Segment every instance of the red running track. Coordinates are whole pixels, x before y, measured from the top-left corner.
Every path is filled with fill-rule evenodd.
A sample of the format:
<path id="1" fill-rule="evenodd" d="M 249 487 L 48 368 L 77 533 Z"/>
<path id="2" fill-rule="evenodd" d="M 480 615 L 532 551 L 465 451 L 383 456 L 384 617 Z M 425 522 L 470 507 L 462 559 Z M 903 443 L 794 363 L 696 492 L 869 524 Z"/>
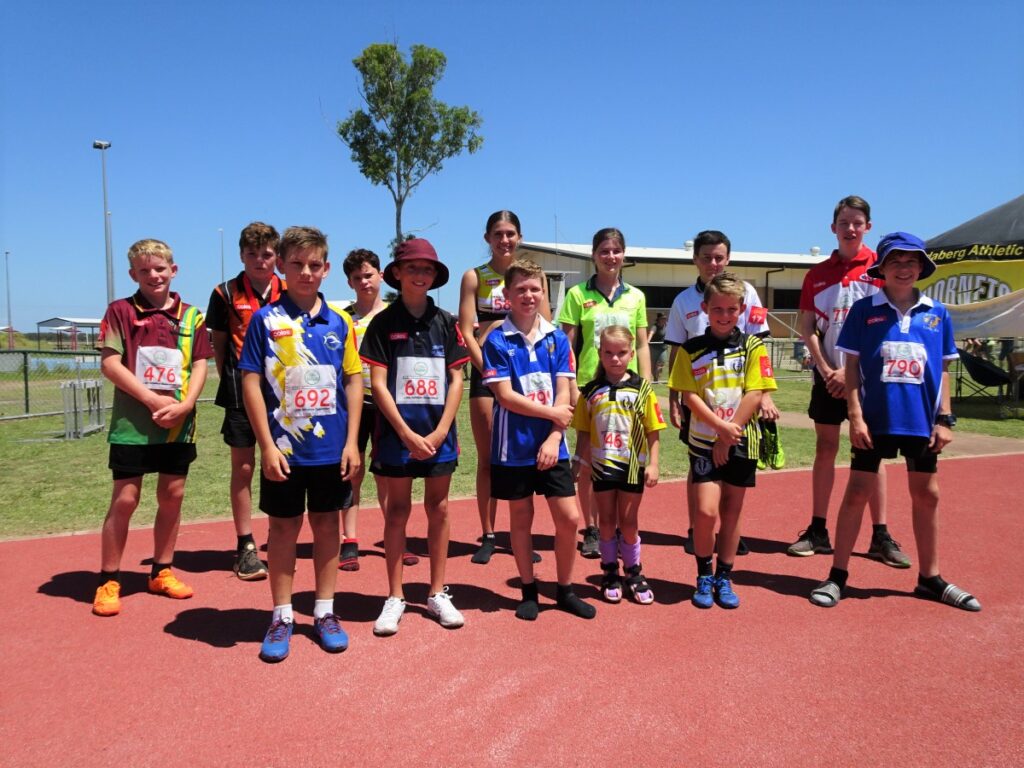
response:
<path id="1" fill-rule="evenodd" d="M 234 535 L 229 521 L 183 526 L 176 565 L 197 596 L 182 603 L 145 594 L 149 531 L 133 531 L 126 554 L 123 611 L 117 618 L 99 619 L 89 613 L 100 544 L 96 534 L 1 542 L 3 642 L 0 729 L 4 766 L 78 766 L 559 765 L 857 765 L 891 763 L 934 766 L 1024 765 L 1021 644 L 1024 534 L 1019 489 L 1021 455 L 946 460 L 940 464 L 943 575 L 979 596 L 985 610 L 975 615 L 911 597 L 916 571 L 898 571 L 859 556 L 852 563 L 850 595 L 834 610 L 813 607 L 805 595 L 829 571 L 829 557 L 789 558 L 783 551 L 809 518 L 809 472 L 762 473 L 748 498 L 744 530 L 753 552 L 736 563 L 740 609 L 699 611 L 689 604 L 696 565 L 679 547 L 684 526 L 683 484 L 667 483 L 648 493 L 641 511 L 645 569 L 657 596 L 655 605 L 601 605 L 590 623 L 549 609 L 530 625 L 512 615 L 518 594 L 512 557 L 499 552 L 487 567 L 469 563 L 478 524 L 473 499 L 452 503 L 451 593 L 468 620 L 463 630 L 447 631 L 425 616 L 427 564 L 406 569 L 410 605 L 397 636 L 377 639 L 370 632 L 386 589 L 377 510 L 364 513 L 362 570 L 339 574 L 337 608 L 351 636 L 351 648 L 337 657 L 321 652 L 311 636 L 312 586 L 309 545 L 303 546 L 296 582 L 297 631 L 289 660 L 270 667 L 256 658 L 271 604 L 266 582 L 242 583 L 229 574 Z M 890 530 L 916 562 L 904 470 L 890 467 Z M 541 500 L 538 515 L 541 591 L 548 606 L 553 598 L 550 520 Z M 578 560 L 578 593 L 596 602 L 597 562 Z M 410 531 L 422 538 L 426 524 L 420 509 Z M 865 525 L 857 551 L 866 549 L 870 529 Z M 265 519 L 260 516 L 256 536 L 265 537 Z M 838 472 L 836 497 L 847 478 Z"/>

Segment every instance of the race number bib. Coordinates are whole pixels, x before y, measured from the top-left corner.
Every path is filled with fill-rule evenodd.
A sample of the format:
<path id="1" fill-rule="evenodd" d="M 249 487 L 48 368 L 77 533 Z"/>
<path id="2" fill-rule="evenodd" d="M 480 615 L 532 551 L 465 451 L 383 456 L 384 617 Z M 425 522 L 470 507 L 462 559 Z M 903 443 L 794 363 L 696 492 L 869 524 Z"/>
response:
<path id="1" fill-rule="evenodd" d="M 619 459 L 628 460 L 630 456 L 630 420 L 622 414 L 610 413 L 601 428 L 600 432 L 604 456 Z"/>
<path id="2" fill-rule="evenodd" d="M 139 348 L 136 357 L 135 376 L 145 386 L 150 389 L 175 391 L 180 389 L 181 384 L 183 361 L 183 355 L 180 350 L 156 346 L 144 346 Z"/>
<path id="3" fill-rule="evenodd" d="M 705 393 L 705 400 L 708 406 L 718 418 L 727 421 L 732 421 L 739 407 L 743 394 L 742 387 L 722 387 L 713 390 L 709 389 Z M 694 425 L 696 434 L 708 439 L 713 439 L 717 438 L 717 432 L 709 425 L 697 418 Z"/>
<path id="4" fill-rule="evenodd" d="M 904 342 L 884 341 L 881 348 L 883 366 L 881 376 L 881 381 L 891 383 L 901 383 L 919 385 L 923 384 L 925 367 L 927 362 L 927 351 L 922 344 L 915 342 Z"/>
<path id="5" fill-rule="evenodd" d="M 533 372 L 520 377 L 520 383 L 523 393 L 527 398 L 540 404 L 548 406 L 553 405 L 554 397 L 551 374 L 547 372 Z"/>
<path id="6" fill-rule="evenodd" d="M 310 366 L 290 366 L 286 369 L 285 410 L 290 417 L 305 418 L 332 415 L 337 411 L 337 370 L 331 365 L 312 365 Z"/>
<path id="7" fill-rule="evenodd" d="M 409 357 L 397 357 L 396 400 L 397 405 L 443 405 L 445 398 L 444 378 L 445 374 L 445 358 Z"/>
<path id="8" fill-rule="evenodd" d="M 620 312 L 610 312 L 596 315 L 594 319 L 594 345 L 595 349 L 600 349 L 600 335 L 602 330 L 607 327 L 616 326 L 622 326 L 628 329 L 630 327 L 629 318 L 627 314 Z"/>
<path id="9" fill-rule="evenodd" d="M 494 286 L 491 291 L 489 298 L 490 307 L 493 312 L 498 313 L 508 313 L 511 309 L 510 303 L 505 296 L 504 290 L 504 286 Z"/>

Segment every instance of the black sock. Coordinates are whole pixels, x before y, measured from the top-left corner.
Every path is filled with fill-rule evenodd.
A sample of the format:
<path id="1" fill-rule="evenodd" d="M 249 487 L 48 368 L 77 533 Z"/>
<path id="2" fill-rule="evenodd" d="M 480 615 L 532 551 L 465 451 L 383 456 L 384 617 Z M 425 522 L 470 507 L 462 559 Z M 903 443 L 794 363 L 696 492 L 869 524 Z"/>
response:
<path id="1" fill-rule="evenodd" d="M 559 584 L 557 587 L 557 596 L 556 601 L 559 608 L 579 617 L 587 619 L 591 619 L 595 617 L 596 613 L 596 609 L 583 601 L 575 594 L 571 585 L 563 585 Z"/>
<path id="2" fill-rule="evenodd" d="M 813 517 L 807 530 L 810 532 L 821 534 L 827 533 L 826 517 L 817 517 Z"/>
<path id="3" fill-rule="evenodd" d="M 471 561 L 477 564 L 487 564 L 489 561 L 495 549 L 495 544 L 496 540 L 493 532 L 488 534 L 483 534 L 481 538 L 481 544 L 476 553 L 472 556 Z"/>
<path id="4" fill-rule="evenodd" d="M 99 581 L 98 586 L 102 586 L 109 581 L 114 581 L 120 584 L 120 571 L 116 570 L 110 572 L 101 570 L 99 577 Z"/>
<path id="5" fill-rule="evenodd" d="M 172 567 L 172 563 L 158 563 L 154 561 L 151 568 L 151 574 L 150 578 L 155 579 L 161 570 L 168 569 Z"/>
<path id="6" fill-rule="evenodd" d="M 725 563 L 719 560 L 716 568 L 715 575 L 716 579 L 720 577 L 731 578 L 731 574 L 733 567 L 733 563 Z"/>
<path id="7" fill-rule="evenodd" d="M 918 584 L 932 592 L 937 596 L 941 596 L 948 585 L 946 581 L 939 575 L 928 577 L 924 577 L 919 574 L 918 580 Z"/>
<path id="8" fill-rule="evenodd" d="M 708 576 L 712 575 L 712 556 L 705 557 L 695 556 L 697 562 L 698 576 Z"/>
<path id="9" fill-rule="evenodd" d="M 873 534 L 878 534 L 887 533 L 887 524 L 884 523 L 880 524 L 872 524 Z"/>
<path id="10" fill-rule="evenodd" d="M 531 621 L 536 620 L 539 613 L 538 594 L 538 590 L 536 582 L 522 585 L 522 600 L 516 608 L 516 617 L 520 619 Z"/>
<path id="11" fill-rule="evenodd" d="M 833 582 L 838 585 L 841 590 L 845 588 L 849 574 L 847 570 L 834 567 L 830 569 L 828 580 Z"/>
<path id="12" fill-rule="evenodd" d="M 252 533 L 240 536 L 237 537 L 237 549 L 239 552 L 243 551 L 248 543 L 252 543 L 255 547 L 255 541 Z"/>
<path id="13" fill-rule="evenodd" d="M 692 543 L 693 535 L 693 530 L 692 528 L 688 528 L 687 533 L 687 537 Z"/>

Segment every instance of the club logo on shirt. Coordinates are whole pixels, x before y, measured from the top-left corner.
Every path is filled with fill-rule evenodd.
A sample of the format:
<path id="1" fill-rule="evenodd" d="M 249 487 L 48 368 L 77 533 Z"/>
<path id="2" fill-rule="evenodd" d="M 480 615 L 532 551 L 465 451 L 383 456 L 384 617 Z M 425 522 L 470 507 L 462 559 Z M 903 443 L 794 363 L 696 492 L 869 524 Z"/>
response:
<path id="1" fill-rule="evenodd" d="M 342 342 L 336 333 L 332 331 L 325 335 L 323 340 L 324 346 L 331 350 L 337 350 L 342 346 Z"/>
<path id="2" fill-rule="evenodd" d="M 773 378 L 773 371 L 770 359 L 763 357 L 760 360 L 760 370 L 762 378 Z"/>
<path id="3" fill-rule="evenodd" d="M 290 328 L 282 328 L 278 329 L 271 329 L 270 334 L 271 339 L 276 340 L 282 338 L 291 337 L 293 334 L 293 330 Z"/>
<path id="4" fill-rule="evenodd" d="M 869 326 L 880 322 L 884 322 L 886 319 L 885 315 L 876 315 L 867 318 L 865 322 Z"/>
<path id="5" fill-rule="evenodd" d="M 583 303 L 582 308 L 587 309 L 594 307 L 598 303 L 594 300 L 588 300 Z"/>
<path id="6" fill-rule="evenodd" d="M 431 355 L 434 357 L 444 357 L 445 355 L 444 346 L 439 344 L 431 346 Z"/>
<path id="7" fill-rule="evenodd" d="M 687 314 L 685 315 L 686 319 L 691 319 L 699 314 L 699 311 L 694 311 Z"/>
<path id="8" fill-rule="evenodd" d="M 504 279 L 499 278 L 497 279 L 490 279 L 486 281 L 486 285 L 494 287 L 493 286 L 501 285 Z"/>
<path id="9" fill-rule="evenodd" d="M 767 318 L 767 310 L 763 307 L 751 307 L 748 314 L 749 322 L 753 324 L 764 324 Z"/>
<path id="10" fill-rule="evenodd" d="M 409 336 L 408 332 L 394 332 L 389 335 L 389 341 L 403 341 L 408 340 Z"/>
<path id="11" fill-rule="evenodd" d="M 939 328 L 940 319 L 937 315 L 930 313 L 926 313 L 921 316 L 923 326 L 934 332 L 937 332 Z"/>

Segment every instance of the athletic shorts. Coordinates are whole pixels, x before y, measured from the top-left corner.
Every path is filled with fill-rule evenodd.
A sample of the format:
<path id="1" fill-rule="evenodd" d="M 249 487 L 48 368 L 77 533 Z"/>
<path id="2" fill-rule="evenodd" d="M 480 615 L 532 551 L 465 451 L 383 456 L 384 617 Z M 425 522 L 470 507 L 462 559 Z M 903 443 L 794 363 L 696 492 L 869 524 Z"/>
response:
<path id="1" fill-rule="evenodd" d="M 153 473 L 181 476 L 187 476 L 190 464 L 196 459 L 196 447 L 194 443 L 167 443 L 142 445 L 124 444 L 110 444 L 108 466 L 112 471 L 114 480 L 122 480 Z"/>
<path id="2" fill-rule="evenodd" d="M 491 498 L 504 500 L 516 500 L 530 497 L 535 494 L 547 497 L 575 497 L 575 489 L 569 460 L 562 460 L 547 470 L 542 471 L 533 466 L 514 467 L 491 464 Z"/>
<path id="3" fill-rule="evenodd" d="M 234 448 L 254 448 L 257 442 L 247 414 L 246 409 L 226 408 L 222 425 L 221 432 L 227 445 Z"/>
<path id="4" fill-rule="evenodd" d="M 370 471 L 376 475 L 384 477 L 405 478 L 424 478 L 449 476 L 453 474 L 458 464 L 457 460 L 446 462 L 434 462 L 410 461 L 406 464 L 398 466 L 392 465 L 385 465 L 378 462 L 373 462 L 370 467 Z"/>
<path id="5" fill-rule="evenodd" d="M 908 471 L 929 474 L 936 473 L 938 454 L 929 449 L 930 439 L 924 437 L 882 434 L 872 436 L 873 449 L 852 448 L 851 469 L 866 472 L 877 473 L 883 458 L 896 458 L 898 452 L 904 456 L 906 465 Z"/>
<path id="6" fill-rule="evenodd" d="M 326 465 L 291 465 L 289 474 L 283 482 L 270 481 L 261 470 L 259 509 L 271 517 L 282 518 L 300 517 L 307 508 L 310 513 L 332 512 L 352 507 L 353 497 L 351 482 L 341 479 L 340 462 Z"/>
<path id="7" fill-rule="evenodd" d="M 816 423 L 830 425 L 839 425 L 848 418 L 847 405 L 846 399 L 833 397 L 827 390 L 824 380 L 815 367 L 813 371 L 813 382 L 810 402 L 807 413 L 810 418 Z"/>
<path id="8" fill-rule="evenodd" d="M 615 481 L 592 479 L 592 484 L 593 492 L 598 493 L 608 491 L 620 491 L 641 494 L 645 487 L 645 468 L 640 468 L 639 479 L 637 483 L 628 483 L 624 481 Z"/>
<path id="9" fill-rule="evenodd" d="M 365 453 L 369 440 L 375 429 L 379 417 L 379 412 L 375 406 L 364 401 L 361 418 L 358 431 L 358 449 L 361 455 Z"/>
<path id="10" fill-rule="evenodd" d="M 756 460 L 739 457 L 731 452 L 727 463 L 719 467 L 715 467 L 711 456 L 696 455 L 690 451 L 689 457 L 690 467 L 690 477 L 693 483 L 720 482 L 737 487 L 749 488 L 755 486 L 755 481 L 757 464 Z"/>
<path id="11" fill-rule="evenodd" d="M 494 394 L 488 386 L 482 383 L 482 374 L 470 363 L 470 376 L 469 399 L 482 398 L 494 398 Z"/>

